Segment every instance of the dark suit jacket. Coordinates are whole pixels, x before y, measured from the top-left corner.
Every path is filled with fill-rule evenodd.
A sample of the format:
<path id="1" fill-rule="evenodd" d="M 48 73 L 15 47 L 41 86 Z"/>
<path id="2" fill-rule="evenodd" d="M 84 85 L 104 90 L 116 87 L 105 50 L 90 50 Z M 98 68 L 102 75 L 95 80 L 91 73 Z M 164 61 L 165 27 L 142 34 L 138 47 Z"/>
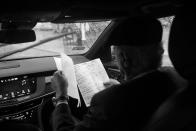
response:
<path id="1" fill-rule="evenodd" d="M 94 95 L 93 100 L 92 98 L 91 105 L 89 111 L 84 117 L 83 121 L 78 124 L 75 123 L 72 117 L 71 112 L 68 105 L 64 104 L 57 106 L 53 114 L 53 129 L 56 131 L 94 131 L 107 130 L 116 131 L 131 130 L 129 131 L 139 130 L 143 127 L 155 111 L 160 105 L 164 101 L 172 94 L 176 91 L 176 86 L 167 73 L 159 71 L 154 71 L 138 78 L 127 82 L 104 90 Z"/>

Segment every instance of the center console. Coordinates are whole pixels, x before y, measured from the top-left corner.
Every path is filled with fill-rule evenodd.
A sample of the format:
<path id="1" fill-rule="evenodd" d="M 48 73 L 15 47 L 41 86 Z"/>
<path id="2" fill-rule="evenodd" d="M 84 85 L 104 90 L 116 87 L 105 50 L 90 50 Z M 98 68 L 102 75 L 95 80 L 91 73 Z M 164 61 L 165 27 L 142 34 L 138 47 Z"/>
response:
<path id="1" fill-rule="evenodd" d="M 18 59 L 17 64 L 21 65 L 13 68 L 12 67 L 14 66 L 7 66 L 12 68 L 0 68 L 0 121 L 8 120 L 33 121 L 33 117 L 37 117 L 37 111 L 40 104 L 42 104 L 43 98 L 54 94 L 53 90 L 48 86 L 47 87 L 47 83 L 50 78 L 56 70 L 56 65 L 55 67 L 54 61 L 52 57 L 48 58 L 40 58 L 23 60 L 19 60 Z"/>
<path id="2" fill-rule="evenodd" d="M 49 87 L 46 86 L 46 78 L 53 74 L 54 71 L 51 71 L 44 74 L 43 73 L 27 75 L 15 76 L 3 78 L 0 79 L 0 121 L 3 120 L 29 120 L 33 117 L 33 113 L 37 110 L 37 107 L 41 104 L 43 99 L 45 96 L 54 94 L 53 90 Z"/>
<path id="3" fill-rule="evenodd" d="M 29 95 L 35 93 L 36 89 L 37 81 L 36 82 L 36 77 L 30 77 L 27 75 L 22 75 L 24 76 L 19 76 L 4 78 L 0 79 L 0 104 L 1 104 L 5 103 L 9 101 L 10 102 L 19 100 L 20 97 L 28 96 Z"/>

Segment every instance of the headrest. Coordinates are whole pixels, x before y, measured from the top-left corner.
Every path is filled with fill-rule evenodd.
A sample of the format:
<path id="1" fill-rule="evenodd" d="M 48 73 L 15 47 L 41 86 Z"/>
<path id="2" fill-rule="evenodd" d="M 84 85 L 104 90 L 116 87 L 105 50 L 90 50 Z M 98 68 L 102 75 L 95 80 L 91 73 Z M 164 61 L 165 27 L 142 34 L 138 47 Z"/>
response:
<path id="1" fill-rule="evenodd" d="M 185 8 L 185 7 L 178 12 L 174 19 L 171 29 L 169 41 L 169 55 L 172 62 L 177 71 L 185 78 L 189 79 L 195 79 L 196 77 L 196 37 L 195 35 L 196 27 L 195 12 L 192 7 Z"/>
<path id="2" fill-rule="evenodd" d="M 162 26 L 160 22 L 157 19 L 145 17 L 143 18 L 132 18 L 126 19 L 118 23 L 118 25 L 114 28 L 109 37 L 109 43 L 112 45 L 118 45 L 116 46 L 123 45 L 131 45 L 137 46 L 141 45 L 154 44 L 160 43 L 162 39 Z"/>

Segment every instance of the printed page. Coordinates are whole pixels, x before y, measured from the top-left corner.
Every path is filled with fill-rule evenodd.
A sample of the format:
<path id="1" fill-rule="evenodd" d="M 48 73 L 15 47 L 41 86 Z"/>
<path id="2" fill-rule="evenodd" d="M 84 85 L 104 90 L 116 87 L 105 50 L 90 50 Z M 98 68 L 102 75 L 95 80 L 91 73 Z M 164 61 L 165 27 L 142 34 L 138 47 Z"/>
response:
<path id="1" fill-rule="evenodd" d="M 91 105 L 90 104 L 92 98 L 94 94 L 104 89 L 105 88 L 103 84 L 104 83 L 109 81 L 109 78 L 105 70 L 103 65 L 100 60 L 101 59 L 96 59 L 88 62 L 77 64 L 75 66 L 76 77 L 78 84 L 78 86 L 80 90 L 84 100 L 87 107 Z"/>
<path id="2" fill-rule="evenodd" d="M 74 66 L 73 62 L 71 58 L 65 54 L 61 54 L 61 58 L 55 57 L 54 58 L 58 71 L 59 70 L 63 71 L 64 74 L 67 79 L 69 84 L 68 85 L 68 95 L 78 100 L 78 105 L 80 104 L 80 100 L 79 93 L 78 91 L 76 78 Z"/>

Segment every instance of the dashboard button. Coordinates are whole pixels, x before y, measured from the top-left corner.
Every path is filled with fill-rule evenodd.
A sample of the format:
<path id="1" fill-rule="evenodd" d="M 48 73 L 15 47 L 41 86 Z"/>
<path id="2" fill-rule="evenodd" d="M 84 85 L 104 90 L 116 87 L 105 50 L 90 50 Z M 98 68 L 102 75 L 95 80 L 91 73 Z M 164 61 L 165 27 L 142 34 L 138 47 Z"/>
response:
<path id="1" fill-rule="evenodd" d="M 23 90 L 22 89 L 22 93 L 25 94 L 25 91 Z"/>
<path id="2" fill-rule="evenodd" d="M 5 100 L 6 100 L 9 98 L 7 97 L 2 98 Z"/>
<path id="3" fill-rule="evenodd" d="M 15 96 L 14 92 L 11 92 L 11 93 L 12 98 L 16 97 Z"/>

